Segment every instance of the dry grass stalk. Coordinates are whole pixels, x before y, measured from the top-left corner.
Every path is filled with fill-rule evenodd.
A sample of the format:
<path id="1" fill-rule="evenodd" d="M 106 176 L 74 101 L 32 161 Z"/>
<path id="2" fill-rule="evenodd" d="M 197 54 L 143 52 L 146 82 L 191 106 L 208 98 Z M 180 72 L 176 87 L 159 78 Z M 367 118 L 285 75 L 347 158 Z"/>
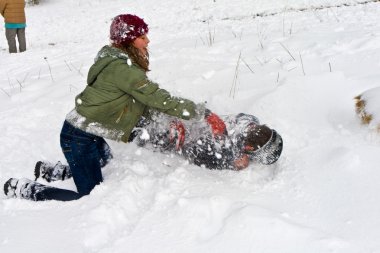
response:
<path id="1" fill-rule="evenodd" d="M 362 124 L 369 125 L 369 124 L 373 119 L 373 118 L 372 114 L 367 113 L 365 109 L 366 104 L 365 100 L 363 100 L 361 95 L 354 97 L 355 103 L 355 110 L 357 114 L 361 120 Z M 380 126 L 380 125 L 378 126 L 379 128 Z"/>
<path id="2" fill-rule="evenodd" d="M 19 85 L 20 92 L 22 91 L 22 87 L 23 89 L 24 87 L 21 82 L 17 79 L 16 80 Z"/>
<path id="3" fill-rule="evenodd" d="M 8 97 L 11 97 L 11 95 L 2 88 L 0 88 Z"/>
<path id="4" fill-rule="evenodd" d="M 232 85 L 230 90 L 230 94 L 229 94 L 234 100 L 235 96 L 236 90 L 238 79 L 238 74 L 239 66 L 241 59 L 241 53 L 240 51 L 236 66 L 235 71 L 235 72 Z"/>
<path id="5" fill-rule="evenodd" d="M 252 73 L 254 74 L 254 72 L 247 62 L 242 58 L 241 59 L 241 60 L 245 65 L 251 72 Z"/>
<path id="6" fill-rule="evenodd" d="M 48 66 L 51 78 L 54 83 L 54 79 L 52 73 L 51 67 L 47 59 L 47 57 L 44 57 L 44 59 L 46 62 Z"/>
<path id="7" fill-rule="evenodd" d="M 72 70 L 66 60 L 64 60 L 65 63 L 69 70 L 72 71 Z"/>
<path id="8" fill-rule="evenodd" d="M 303 61 L 302 57 L 300 52 L 299 51 L 299 55 L 302 67 L 303 74 L 305 77 L 306 74 L 305 73 Z"/>
<path id="9" fill-rule="evenodd" d="M 289 50 L 288 51 L 288 47 L 287 49 L 281 42 L 279 43 L 282 47 L 290 56 L 295 62 L 296 60 Z"/>
<path id="10" fill-rule="evenodd" d="M 82 75 L 81 71 L 83 64 L 80 64 L 82 65 L 78 68 L 72 63 L 69 64 L 76 70 L 79 75 L 83 77 L 83 73 Z"/>

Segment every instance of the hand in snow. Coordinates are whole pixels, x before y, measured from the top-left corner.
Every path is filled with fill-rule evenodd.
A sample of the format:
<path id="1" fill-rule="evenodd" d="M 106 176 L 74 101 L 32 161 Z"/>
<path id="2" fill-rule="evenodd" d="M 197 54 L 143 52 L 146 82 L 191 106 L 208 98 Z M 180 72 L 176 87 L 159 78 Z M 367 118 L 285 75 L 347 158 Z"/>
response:
<path id="1" fill-rule="evenodd" d="M 234 165 L 236 170 L 241 170 L 247 168 L 249 164 L 249 156 L 247 154 L 243 154 L 242 156 L 234 161 Z"/>
<path id="2" fill-rule="evenodd" d="M 177 151 L 181 149 L 184 143 L 185 139 L 185 128 L 182 122 L 178 120 L 174 120 L 170 122 L 170 127 L 169 138 L 170 142 L 176 142 L 176 149 Z"/>

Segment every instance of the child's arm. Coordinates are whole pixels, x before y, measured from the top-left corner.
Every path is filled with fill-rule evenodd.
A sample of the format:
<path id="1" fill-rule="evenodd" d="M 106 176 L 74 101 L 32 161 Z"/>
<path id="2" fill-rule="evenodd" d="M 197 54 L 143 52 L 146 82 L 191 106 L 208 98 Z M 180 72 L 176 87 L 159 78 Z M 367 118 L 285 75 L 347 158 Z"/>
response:
<path id="1" fill-rule="evenodd" d="M 227 135 L 227 131 L 226 126 L 224 122 L 219 116 L 207 109 L 206 108 L 205 115 L 205 119 L 209 126 L 211 127 L 212 133 L 214 137 L 220 136 Z"/>

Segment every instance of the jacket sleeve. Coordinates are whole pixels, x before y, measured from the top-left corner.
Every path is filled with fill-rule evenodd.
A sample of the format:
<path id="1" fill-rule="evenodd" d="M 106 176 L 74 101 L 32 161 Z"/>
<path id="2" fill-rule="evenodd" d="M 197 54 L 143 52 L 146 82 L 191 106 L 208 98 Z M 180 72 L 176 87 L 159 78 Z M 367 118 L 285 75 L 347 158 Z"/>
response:
<path id="1" fill-rule="evenodd" d="M 0 0 L 0 12 L 3 17 L 4 17 L 5 8 L 6 4 L 5 0 Z"/>
<path id="2" fill-rule="evenodd" d="M 129 71 L 123 71 L 121 75 L 121 80 L 119 80 L 117 84 L 119 88 L 136 99 L 136 100 L 145 105 L 149 107 L 157 110 L 166 114 L 184 119 L 190 119 L 196 117 L 196 107 L 195 103 L 187 99 L 172 96 L 169 92 L 164 89 L 159 88 L 159 85 L 149 80 L 146 76 L 144 72 L 137 68 L 132 67 Z"/>

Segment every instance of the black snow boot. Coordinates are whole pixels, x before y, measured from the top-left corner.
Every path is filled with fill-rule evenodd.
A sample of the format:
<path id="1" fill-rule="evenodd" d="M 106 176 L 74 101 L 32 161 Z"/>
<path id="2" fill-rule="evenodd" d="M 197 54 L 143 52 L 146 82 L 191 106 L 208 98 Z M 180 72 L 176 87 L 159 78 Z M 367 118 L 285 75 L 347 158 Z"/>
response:
<path id="1" fill-rule="evenodd" d="M 35 173 L 35 180 L 37 180 L 40 176 L 48 182 L 63 180 L 65 180 L 72 177 L 72 174 L 69 166 L 67 165 L 63 165 L 59 160 L 54 166 L 52 163 L 43 161 L 38 161 L 35 166 L 34 175 Z"/>
<path id="2" fill-rule="evenodd" d="M 9 197 L 16 197 L 15 191 L 16 191 L 18 183 L 18 180 L 14 178 L 10 178 L 4 185 L 4 194 Z"/>
<path id="3" fill-rule="evenodd" d="M 12 198 L 19 198 L 31 200 L 36 200 L 37 193 L 46 188 L 48 187 L 31 180 L 25 178 L 19 179 L 14 178 L 10 178 L 4 185 L 4 192 L 7 197 Z"/>

